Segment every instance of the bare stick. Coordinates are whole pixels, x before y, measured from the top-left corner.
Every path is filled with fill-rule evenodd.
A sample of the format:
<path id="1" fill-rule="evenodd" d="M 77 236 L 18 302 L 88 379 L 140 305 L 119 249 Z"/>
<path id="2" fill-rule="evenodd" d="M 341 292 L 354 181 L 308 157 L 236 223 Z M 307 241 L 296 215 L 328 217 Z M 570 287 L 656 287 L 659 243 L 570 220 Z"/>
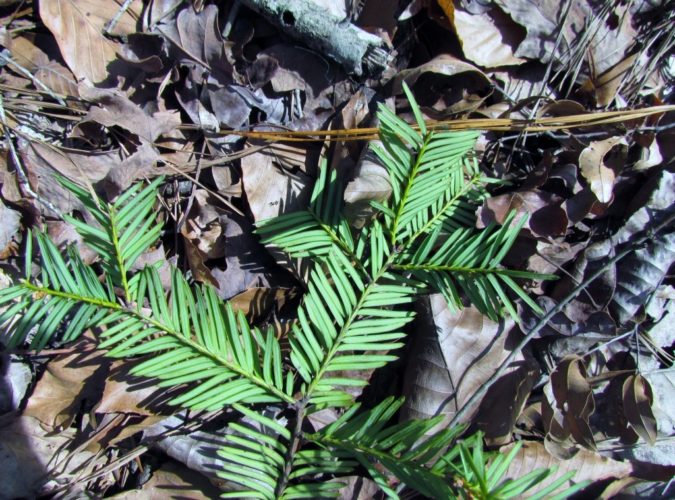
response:
<path id="1" fill-rule="evenodd" d="M 125 0 L 124 2 L 114 17 L 104 26 L 103 31 L 104 35 L 112 35 L 112 31 L 129 8 L 133 0 Z"/>

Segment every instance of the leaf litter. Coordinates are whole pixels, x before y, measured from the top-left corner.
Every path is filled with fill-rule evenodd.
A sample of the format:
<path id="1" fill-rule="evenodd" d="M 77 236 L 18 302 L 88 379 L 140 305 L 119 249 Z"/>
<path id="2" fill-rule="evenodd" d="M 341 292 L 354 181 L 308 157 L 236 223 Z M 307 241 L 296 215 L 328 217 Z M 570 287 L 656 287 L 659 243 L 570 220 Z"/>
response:
<path id="1" fill-rule="evenodd" d="M 383 166 L 369 153 L 369 141 L 337 141 L 328 148 L 312 143 L 246 138 L 246 132 L 338 130 L 372 125 L 377 101 L 412 119 L 402 97 L 402 82 L 410 85 L 428 120 L 479 118 L 543 119 L 672 102 L 673 11 L 663 2 L 540 1 L 535 10 L 527 0 L 474 1 L 326 2 L 304 0 L 328 10 L 376 41 L 382 60 L 365 72 L 268 18 L 235 2 L 165 0 L 161 1 L 43 0 L 36 2 L 0 2 L 2 121 L 5 139 L 0 167 L 0 258 L 4 275 L 21 276 L 28 228 L 46 227 L 61 248 L 74 243 L 88 262 L 94 262 L 63 215 L 86 217 L 86 210 L 56 181 L 61 175 L 113 200 L 134 182 L 167 174 L 158 215 L 168 226 L 161 243 L 140 259 L 164 269 L 162 284 L 170 288 L 169 263 L 180 266 L 195 281 L 210 283 L 259 326 L 271 325 L 283 342 L 304 287 L 303 272 L 284 256 L 261 245 L 253 230 L 255 222 L 305 206 L 315 179 L 319 155 L 329 158 L 345 185 L 344 210 L 358 228 L 374 215 L 370 201 L 382 201 L 392 194 Z M 511 210 L 528 217 L 507 264 L 559 277 L 557 282 L 531 284 L 529 293 L 548 312 L 586 280 L 590 284 L 547 323 L 482 399 L 471 398 L 539 320 L 526 305 L 518 304 L 520 321 L 495 323 L 473 309 L 451 312 L 440 295 L 419 309 L 411 346 L 384 387 L 377 372 L 369 375 L 375 389 L 408 397 L 399 418 L 444 415 L 446 424 L 466 404 L 472 405 L 463 422 L 484 433 L 487 445 L 505 451 L 521 438 L 526 442 L 507 472 L 510 478 L 544 465 L 579 471 L 574 481 L 616 478 L 611 491 L 634 488 L 636 482 L 667 480 L 669 442 L 675 434 L 672 417 L 673 314 L 672 271 L 675 258 L 672 145 L 672 113 L 650 118 L 525 134 L 517 130 L 482 132 L 477 159 L 484 174 L 500 179 L 476 211 L 477 227 L 503 223 Z M 2 497 L 65 492 L 125 497 L 140 483 L 139 498 L 177 494 L 208 498 L 215 493 L 213 446 L 228 416 L 217 414 L 190 419 L 166 404 L 167 398 L 130 376 L 124 367 L 99 362 L 100 352 L 79 345 L 52 345 L 42 354 L 26 351 L 3 353 L 0 429 L 1 467 L 13 480 L 3 483 Z M 609 260 L 642 238 L 643 242 L 618 264 Z M 339 416 L 329 411 L 312 424 L 324 426 Z M 614 421 L 601 422 L 612 408 Z M 344 493 L 357 488 L 352 477 Z"/>

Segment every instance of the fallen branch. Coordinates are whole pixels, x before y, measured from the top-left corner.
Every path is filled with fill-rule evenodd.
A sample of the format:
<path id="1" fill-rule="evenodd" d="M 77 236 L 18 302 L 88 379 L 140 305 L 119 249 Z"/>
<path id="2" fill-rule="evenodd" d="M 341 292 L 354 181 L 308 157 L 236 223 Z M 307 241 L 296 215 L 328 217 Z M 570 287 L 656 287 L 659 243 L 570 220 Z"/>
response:
<path id="1" fill-rule="evenodd" d="M 310 0 L 241 0 L 243 4 L 262 15 L 274 24 L 281 27 L 285 33 L 301 40 L 321 53 L 327 55 L 339 63 L 349 72 L 358 76 L 378 73 L 385 68 L 389 57 L 389 52 L 383 40 L 379 37 L 369 33 L 352 24 L 346 18 L 342 19 L 327 12 Z"/>

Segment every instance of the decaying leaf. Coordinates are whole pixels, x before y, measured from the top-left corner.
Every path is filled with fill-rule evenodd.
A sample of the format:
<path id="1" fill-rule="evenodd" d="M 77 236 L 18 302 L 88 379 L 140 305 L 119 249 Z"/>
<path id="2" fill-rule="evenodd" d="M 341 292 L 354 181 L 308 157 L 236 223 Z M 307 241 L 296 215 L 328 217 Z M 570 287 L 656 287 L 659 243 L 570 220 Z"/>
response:
<path id="1" fill-rule="evenodd" d="M 24 415 L 15 419 L 7 426 L 0 428 L 0 469 L 4 478 L 0 483 L 0 498 L 15 498 L 36 497 L 46 495 L 60 485 L 53 478 L 58 477 L 60 481 L 67 481 L 82 472 L 80 467 L 93 460 L 98 461 L 100 466 L 106 459 L 100 456 L 96 458 L 93 454 L 83 449 L 73 454 L 67 447 L 76 438 L 74 429 L 68 429 L 64 432 L 56 434 L 46 431 L 42 428 L 39 419 Z"/>
<path id="2" fill-rule="evenodd" d="M 178 463 L 172 461 L 163 464 L 159 469 L 153 471 L 149 480 L 143 484 L 141 488 L 114 495 L 108 498 L 122 500 L 161 500 L 169 498 L 176 499 L 182 498 L 194 500 L 206 500 L 217 497 L 222 493 L 206 477 L 193 471 Z"/>
<path id="3" fill-rule="evenodd" d="M 395 89 L 400 89 L 403 80 L 411 87 L 418 101 L 426 114 L 435 119 L 443 119 L 455 113 L 471 111 L 475 110 L 492 93 L 492 86 L 490 81 L 484 73 L 476 67 L 447 54 L 442 54 L 417 67 L 401 71 L 394 80 Z"/>
<path id="4" fill-rule="evenodd" d="M 514 48 L 518 43 L 518 29 L 514 22 L 498 8 L 494 8 L 482 14 L 475 15 L 461 8 L 454 8 L 454 26 L 461 43 L 463 52 L 467 59 L 484 68 L 489 68 L 522 64 L 526 60 L 514 56 Z M 452 8 L 452 2 L 446 2 Z"/>
<path id="5" fill-rule="evenodd" d="M 87 398 L 93 398 L 100 389 L 99 385 L 108 372 L 108 364 L 103 356 L 103 352 L 91 350 L 92 342 L 85 338 L 74 346 L 73 354 L 59 355 L 51 360 L 28 400 L 24 415 L 38 419 L 50 431 L 61 431 L 69 426 L 79 411 L 81 402 Z"/>
<path id="6" fill-rule="evenodd" d="M 579 157 L 580 172 L 589 184 L 590 188 L 597 198 L 602 203 L 609 203 L 612 199 L 612 194 L 616 176 L 616 172 L 605 163 L 605 158 L 611 151 L 614 147 L 619 145 L 626 146 L 627 143 L 623 137 L 613 137 L 600 141 L 592 141 L 589 146 L 582 151 Z"/>
<path id="7" fill-rule="evenodd" d="M 656 420 L 651 409 L 653 401 L 653 396 L 650 384 L 643 376 L 638 374 L 629 376 L 625 381 L 623 385 L 623 406 L 625 414 L 631 426 L 639 436 L 652 445 L 655 443 L 657 430 Z"/>
<path id="8" fill-rule="evenodd" d="M 41 19 L 52 33 L 60 47 L 62 56 L 75 76 L 79 79 L 85 78 L 94 84 L 106 80 L 109 76 L 108 65 L 117 58 L 118 43 L 111 40 L 103 34 L 104 27 L 118 12 L 120 5 L 117 1 L 103 2 L 92 0 L 39 0 Z M 118 35 L 127 35 L 136 31 L 136 25 L 142 6 L 140 0 L 135 0 L 119 20 L 113 32 Z"/>
<path id="9" fill-rule="evenodd" d="M 589 417 L 595 410 L 595 402 L 591 387 L 587 379 L 586 368 L 582 358 L 577 356 L 566 356 L 558 365 L 546 385 L 550 385 L 551 391 L 548 396 L 553 396 L 554 402 L 544 398 L 542 409 L 542 414 L 547 433 L 558 441 L 564 441 L 569 434 L 580 444 L 590 449 L 595 449 L 595 441 L 589 423 Z"/>
<path id="10" fill-rule="evenodd" d="M 404 393 L 407 399 L 401 413 L 404 418 L 426 418 L 443 413 L 448 422 L 478 388 L 482 386 L 509 353 L 507 346 L 508 333 L 513 326 L 513 321 L 509 319 L 498 323 L 490 320 L 471 307 L 466 308 L 459 312 L 451 311 L 441 294 L 430 295 L 429 311 L 419 316 L 428 316 L 418 327 L 418 334 L 406 374 Z M 478 410 L 479 414 L 477 421 L 492 439 L 498 439 L 509 434 L 536 377 L 536 373 L 520 353 L 513 362 L 504 376 L 496 383 L 483 400 L 490 402 L 483 414 L 476 405 L 463 421 L 470 419 Z M 487 416 L 490 412 L 488 408 L 498 407 L 503 409 L 498 422 Z"/>
<path id="11" fill-rule="evenodd" d="M 561 461 L 549 454 L 540 442 L 526 442 L 521 448 L 509 466 L 505 474 L 506 478 L 518 478 L 536 469 L 556 467 L 556 472 L 550 476 L 543 482 L 539 484 L 532 490 L 528 491 L 528 494 L 534 494 L 568 472 L 575 472 L 574 477 L 566 484 L 570 486 L 586 480 L 595 481 L 611 478 L 622 478 L 630 475 L 633 469 L 632 464 L 604 457 L 595 452 L 584 449 L 580 449 L 571 459 Z M 500 449 L 501 453 L 507 453 L 513 446 L 507 446 Z"/>

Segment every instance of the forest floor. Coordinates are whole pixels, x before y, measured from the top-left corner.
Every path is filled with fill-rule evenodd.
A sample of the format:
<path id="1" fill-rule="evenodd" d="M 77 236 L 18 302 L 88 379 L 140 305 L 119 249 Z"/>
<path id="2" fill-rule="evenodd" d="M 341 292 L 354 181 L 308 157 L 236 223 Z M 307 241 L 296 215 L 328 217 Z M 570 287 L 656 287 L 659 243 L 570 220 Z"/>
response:
<path id="1" fill-rule="evenodd" d="M 502 181 L 488 186 L 490 196 L 475 207 L 475 228 L 503 223 L 511 212 L 529 217 L 503 264 L 511 268 L 558 276 L 558 280 L 522 282 L 525 291 L 549 316 L 545 323 L 515 294 L 516 316 L 495 321 L 471 306 L 455 312 L 438 293 L 424 299 L 396 363 L 360 375 L 372 384 L 360 398 L 368 407 L 389 395 L 406 397 L 399 419 L 439 416 L 481 432 L 490 450 L 505 450 L 516 441 L 526 443 L 508 469 L 514 477 L 539 467 L 559 466 L 557 474 L 576 470 L 575 481 L 591 480 L 583 496 L 660 498 L 675 494 L 668 482 L 675 472 L 675 281 L 675 177 L 674 150 L 675 6 L 672 1 L 544 0 L 303 0 L 275 14 L 257 0 L 1 0 L 0 9 L 0 119 L 4 130 L 0 166 L 0 288 L 40 271 L 39 254 L 30 266 L 23 257 L 29 240 L 42 230 L 61 250 L 72 244 L 85 262 L 96 267 L 99 259 L 66 216 L 84 216 L 84 204 L 63 187 L 58 178 L 70 179 L 111 203 L 137 182 L 163 177 L 156 213 L 165 228 L 159 240 L 134 265 L 157 264 L 166 290 L 171 286 L 169 267 L 176 266 L 195 282 L 211 285 L 254 325 L 273 325 L 281 340 L 290 330 L 307 287 L 300 269 L 264 246 L 253 230 L 259 221 L 306 207 L 323 157 L 344 183 L 343 212 L 358 230 L 374 216 L 369 202 L 386 200 L 392 192 L 384 167 L 365 153 L 373 138 L 378 104 L 415 123 L 402 86 L 409 85 L 429 124 L 480 131 L 474 154 L 483 175 Z M 217 498 L 219 457 L 210 451 L 228 421 L 223 412 L 179 412 L 167 402 L 162 388 L 128 374 L 133 361 L 107 359 L 92 329 L 70 344 L 56 337 L 39 351 L 29 342 L 9 346 L 10 317 L 0 328 L 0 498 Z M 345 479 L 343 498 L 372 498 L 382 494 L 370 480 L 354 475 Z M 340 413 L 326 410 L 313 426 L 334 422 Z"/>

